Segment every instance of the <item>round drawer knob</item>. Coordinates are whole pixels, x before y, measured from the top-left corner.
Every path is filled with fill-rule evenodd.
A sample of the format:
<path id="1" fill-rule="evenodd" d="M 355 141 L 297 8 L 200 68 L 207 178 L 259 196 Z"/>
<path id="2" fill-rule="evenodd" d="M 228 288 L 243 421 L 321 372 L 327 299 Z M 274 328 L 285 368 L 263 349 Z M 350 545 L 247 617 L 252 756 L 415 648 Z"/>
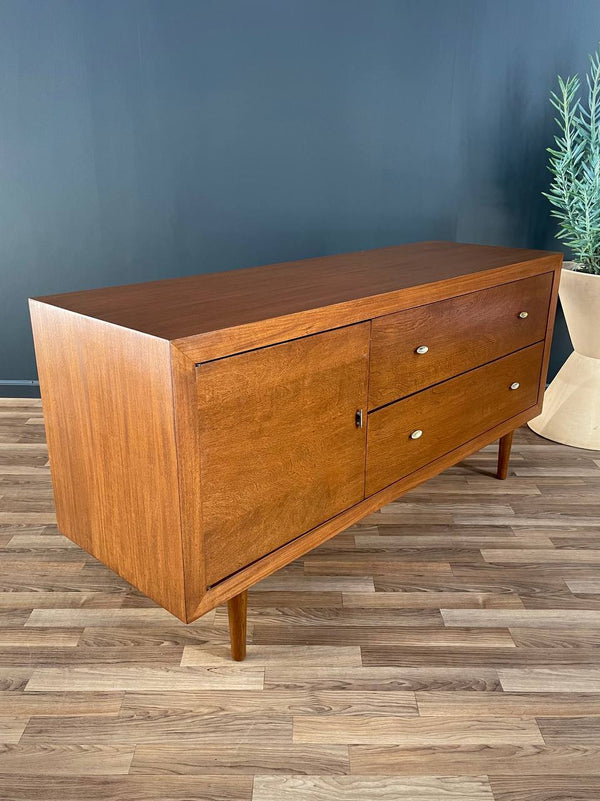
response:
<path id="1" fill-rule="evenodd" d="M 518 318 L 524 319 L 528 317 L 528 312 L 526 311 L 521 311 L 518 316 L 520 317 Z"/>
<path id="2" fill-rule="evenodd" d="M 424 354 L 428 352 L 429 348 L 425 344 L 420 346 L 416 348 L 416 353 L 419 354 Z"/>
<path id="3" fill-rule="evenodd" d="M 512 390 L 516 390 L 520 387 L 520 383 L 518 382 L 514 382 L 510 385 L 510 389 Z"/>
<path id="4" fill-rule="evenodd" d="M 422 430 L 417 429 L 410 434 L 410 438 L 414 440 L 418 439 L 422 436 L 423 432 Z"/>

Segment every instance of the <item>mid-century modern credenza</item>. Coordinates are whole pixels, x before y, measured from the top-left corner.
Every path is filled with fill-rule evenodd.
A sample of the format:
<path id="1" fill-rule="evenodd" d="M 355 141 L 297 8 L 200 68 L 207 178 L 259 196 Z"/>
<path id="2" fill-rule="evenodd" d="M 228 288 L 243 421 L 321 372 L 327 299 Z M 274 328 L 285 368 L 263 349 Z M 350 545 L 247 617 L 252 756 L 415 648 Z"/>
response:
<path id="1" fill-rule="evenodd" d="M 186 623 L 228 600 L 233 659 L 245 658 L 246 589 L 408 490 L 499 438 L 498 478 L 506 478 L 513 430 L 541 412 L 562 254 L 444 242 L 425 242 L 267 266 L 49 296 L 30 301 L 58 524 L 63 533 Z"/>

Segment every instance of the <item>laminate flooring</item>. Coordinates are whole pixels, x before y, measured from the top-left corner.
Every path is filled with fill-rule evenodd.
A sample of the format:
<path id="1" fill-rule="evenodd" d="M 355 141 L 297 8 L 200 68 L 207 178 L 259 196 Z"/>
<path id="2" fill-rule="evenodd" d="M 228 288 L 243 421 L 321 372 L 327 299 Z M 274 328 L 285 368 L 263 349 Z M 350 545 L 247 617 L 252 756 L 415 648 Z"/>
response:
<path id="1" fill-rule="evenodd" d="M 60 534 L 56 528 L 40 401 L 0 399 L 0 798 L 4 801 L 197 801 L 598 801 L 600 797 L 600 452 L 573 449 L 546 441 L 524 428 L 516 432 L 508 480 L 494 479 L 497 445 L 489 446 L 255 586 L 248 594 L 248 657 L 242 664 L 230 661 L 226 609 L 221 607 L 186 627 Z"/>

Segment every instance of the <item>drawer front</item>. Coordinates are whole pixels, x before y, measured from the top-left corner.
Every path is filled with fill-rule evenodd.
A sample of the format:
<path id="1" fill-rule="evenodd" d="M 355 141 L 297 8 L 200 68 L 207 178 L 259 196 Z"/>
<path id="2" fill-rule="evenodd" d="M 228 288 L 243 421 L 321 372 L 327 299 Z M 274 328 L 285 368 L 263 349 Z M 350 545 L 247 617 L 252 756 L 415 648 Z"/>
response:
<path id="1" fill-rule="evenodd" d="M 373 321 L 372 328 L 369 408 L 374 409 L 539 341 L 545 337 L 553 273 L 546 273 L 378 318 Z"/>
<path id="2" fill-rule="evenodd" d="M 411 473 L 515 415 L 535 405 L 538 397 L 544 343 L 539 343 L 370 413 L 368 417 L 366 494 L 370 495 Z"/>

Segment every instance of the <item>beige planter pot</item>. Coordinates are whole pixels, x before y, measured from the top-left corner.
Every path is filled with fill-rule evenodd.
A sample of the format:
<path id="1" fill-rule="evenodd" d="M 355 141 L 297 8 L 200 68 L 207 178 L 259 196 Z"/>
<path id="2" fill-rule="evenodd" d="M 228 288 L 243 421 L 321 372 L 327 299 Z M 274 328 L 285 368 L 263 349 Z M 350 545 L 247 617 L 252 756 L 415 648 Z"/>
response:
<path id="1" fill-rule="evenodd" d="M 565 444 L 582 448 L 600 450 L 600 276 L 574 271 L 574 262 L 566 262 L 562 270 L 559 294 L 574 350 L 546 391 L 542 413 L 529 423 L 530 428 L 543 437 Z"/>

